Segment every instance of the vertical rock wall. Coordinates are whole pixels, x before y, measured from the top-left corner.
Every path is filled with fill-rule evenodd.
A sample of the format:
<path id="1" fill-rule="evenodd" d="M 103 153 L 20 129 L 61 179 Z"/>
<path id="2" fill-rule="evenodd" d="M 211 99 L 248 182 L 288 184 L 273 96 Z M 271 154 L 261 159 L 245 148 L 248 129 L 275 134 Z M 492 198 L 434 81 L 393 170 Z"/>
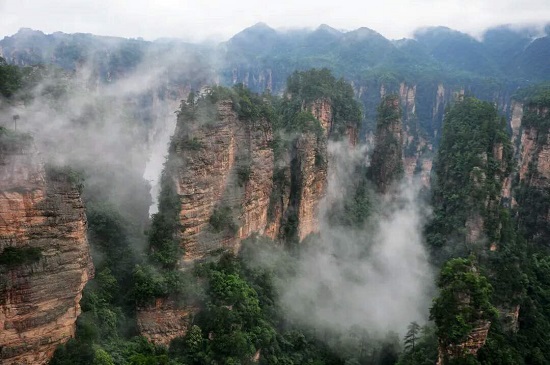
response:
<path id="1" fill-rule="evenodd" d="M 150 307 L 138 309 L 136 314 L 137 318 L 137 323 L 140 334 L 152 342 L 158 345 L 169 346 L 171 341 L 178 337 L 185 336 L 194 315 L 198 312 L 198 308 L 194 307 L 187 307 L 181 308 L 176 304 L 164 299 L 157 299 L 155 305 Z"/>
<path id="2" fill-rule="evenodd" d="M 438 351 L 438 358 L 437 365 L 446 365 L 445 359 L 453 359 L 460 358 L 467 354 L 473 355 L 475 356 L 480 349 L 485 345 L 491 324 L 491 321 L 478 321 L 475 325 L 473 330 L 469 333 L 466 340 L 458 345 L 454 346 L 442 347 L 440 343 Z"/>
<path id="3" fill-rule="evenodd" d="M 319 229 L 317 220 L 319 204 L 325 193 L 327 181 L 327 139 L 332 127 L 332 107 L 329 99 L 320 99 L 307 107 L 319 121 L 325 132 L 321 135 L 311 132 L 305 132 L 295 136 L 281 161 L 274 161 L 272 142 L 273 134 L 269 122 L 264 120 L 254 121 L 242 120 L 234 110 L 232 101 L 223 101 L 216 104 L 215 117 L 211 115 L 206 118 L 180 116 L 172 144 L 171 160 L 176 162 L 176 171 L 172 176 L 181 200 L 180 222 L 182 229 L 180 233 L 181 243 L 185 253 L 183 259 L 184 263 L 202 259 L 221 250 L 238 250 L 241 241 L 253 234 L 261 234 L 275 239 L 292 234 L 300 240 Z M 234 223 L 234 229 L 217 229 L 212 225 L 211 218 L 221 212 L 224 220 Z M 347 138 L 354 141 L 357 134 L 352 130 Z"/>
<path id="4" fill-rule="evenodd" d="M 66 175 L 59 173 L 46 173 L 31 143 L 9 150 L 3 150 L 0 156 L 0 256 L 6 248 L 35 248 L 41 252 L 41 259 L 18 265 L 0 265 L 0 364 L 47 364 L 57 346 L 65 342 L 74 335 L 76 319 L 80 312 L 79 304 L 84 286 L 93 273 L 86 235 L 86 217 L 80 194 Z"/>
<path id="5" fill-rule="evenodd" d="M 515 195 L 512 198 L 512 204 L 518 211 L 519 222 L 528 239 L 537 244 L 547 245 L 550 238 L 550 135 L 549 127 L 550 123 L 550 107 L 543 104 L 527 103 L 520 112 L 521 104 L 517 103 L 512 116 L 511 124 L 513 135 L 516 139 L 517 175 L 517 187 L 514 191 Z"/>
<path id="6" fill-rule="evenodd" d="M 403 170 L 403 154 L 402 150 L 403 140 L 403 132 L 399 101 L 398 97 L 394 95 L 388 95 L 383 99 L 379 108 L 379 114 L 375 139 L 375 145 L 369 170 L 370 179 L 374 182 L 381 193 L 385 193 L 389 190 L 391 185 L 401 177 Z"/>
<path id="7" fill-rule="evenodd" d="M 179 119 L 174 139 L 174 154 L 170 157 L 178 161 L 178 171 L 174 177 L 181 204 L 180 220 L 182 228 L 181 235 L 182 245 L 185 251 L 184 261 L 190 262 L 204 257 L 208 254 L 221 249 L 238 250 L 239 241 L 254 233 L 262 233 L 267 224 L 269 200 L 272 191 L 273 153 L 271 148 L 272 134 L 269 124 L 265 121 L 250 123 L 239 119 L 230 101 L 217 104 L 217 120 L 203 121 Z M 210 219 L 216 209 L 223 209 L 238 228 L 237 233 L 230 230 L 215 231 L 210 223 Z"/>
<path id="8" fill-rule="evenodd" d="M 292 168 L 295 182 L 295 191 L 291 192 L 295 198 L 297 219 L 298 224 L 297 231 L 298 239 L 301 241 L 308 235 L 319 231 L 318 216 L 319 203 L 326 193 L 327 181 L 327 152 L 326 139 L 323 137 L 318 137 L 311 133 L 307 133 L 299 137 L 295 145 L 296 158 Z"/>

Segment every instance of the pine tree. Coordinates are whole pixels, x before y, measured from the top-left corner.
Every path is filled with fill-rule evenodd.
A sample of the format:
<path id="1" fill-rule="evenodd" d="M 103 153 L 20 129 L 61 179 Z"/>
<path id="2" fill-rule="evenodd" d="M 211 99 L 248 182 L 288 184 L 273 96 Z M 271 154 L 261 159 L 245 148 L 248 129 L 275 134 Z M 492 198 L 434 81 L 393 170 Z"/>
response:
<path id="1" fill-rule="evenodd" d="M 408 327 L 408 330 L 404 338 L 404 342 L 405 350 L 408 352 L 413 352 L 415 351 L 415 347 L 419 338 L 419 334 L 421 329 L 420 325 L 416 322 L 414 321 L 413 323 L 412 321 Z"/>

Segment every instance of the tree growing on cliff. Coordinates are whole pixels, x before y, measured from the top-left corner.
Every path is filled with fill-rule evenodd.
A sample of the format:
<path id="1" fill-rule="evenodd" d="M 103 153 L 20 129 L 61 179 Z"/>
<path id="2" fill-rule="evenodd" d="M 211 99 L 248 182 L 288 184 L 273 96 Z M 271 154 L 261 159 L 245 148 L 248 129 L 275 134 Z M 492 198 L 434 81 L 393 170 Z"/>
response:
<path id="1" fill-rule="evenodd" d="M 470 97 L 466 97 L 447 111 L 440 146 L 434 166 L 432 203 L 434 207 L 434 218 L 428 227 L 428 244 L 438 251 L 441 261 L 454 256 L 464 256 L 473 251 L 478 253 L 488 248 L 484 242 L 505 244 L 499 226 L 501 222 L 500 195 L 502 188 L 502 183 L 512 170 L 512 161 L 513 149 L 507 133 L 505 121 L 499 117 L 493 104 Z M 482 228 L 475 234 L 470 234 L 474 230 L 466 228 L 467 224 Z"/>
<path id="2" fill-rule="evenodd" d="M 436 332 L 439 340 L 440 350 L 440 355 L 443 359 L 443 365 L 449 364 L 449 360 L 464 358 L 468 355 L 463 346 L 474 329 L 485 326 L 498 317 L 498 312 L 491 302 L 492 287 L 484 276 L 480 274 L 472 258 L 456 258 L 448 261 L 442 268 L 438 281 L 439 295 L 434 299 L 432 308 L 430 310 L 430 319 L 434 320 L 437 327 Z"/>
<path id="3" fill-rule="evenodd" d="M 362 118 L 362 112 L 360 104 L 355 100 L 352 86 L 342 78 L 338 79 L 332 75 L 330 70 L 325 68 L 321 69 L 313 69 L 306 71 L 296 71 L 287 79 L 287 93 L 292 96 L 294 102 L 294 108 L 292 112 L 296 113 L 306 105 L 319 100 L 325 99 L 330 101 L 333 113 L 331 136 L 332 139 L 337 139 L 343 135 L 347 126 L 352 126 L 358 128 Z"/>
<path id="4" fill-rule="evenodd" d="M 401 109 L 400 110 L 399 97 L 396 95 L 387 95 L 383 99 L 378 107 L 378 113 L 375 145 L 368 174 L 369 178 L 377 187 L 381 193 L 386 193 L 392 184 L 396 183 L 403 175 L 404 170 L 402 159 L 403 154 L 402 147 L 403 143 L 402 138 Z"/>

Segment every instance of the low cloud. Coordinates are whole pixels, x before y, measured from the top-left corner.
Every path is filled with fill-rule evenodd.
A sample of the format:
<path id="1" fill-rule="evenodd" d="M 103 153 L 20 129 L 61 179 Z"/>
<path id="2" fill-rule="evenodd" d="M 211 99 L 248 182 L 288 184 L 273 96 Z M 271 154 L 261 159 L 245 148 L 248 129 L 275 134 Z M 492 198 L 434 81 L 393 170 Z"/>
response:
<path id="1" fill-rule="evenodd" d="M 430 214 L 430 208 L 419 198 L 420 184 L 406 180 L 398 186 L 396 195 L 377 197 L 379 208 L 373 211 L 362 227 L 354 228 L 331 225 L 325 214 L 320 225 L 320 235 L 307 244 L 296 264 L 296 276 L 281 284 L 281 304 L 287 316 L 294 321 L 313 328 L 344 332 L 359 327 L 369 332 L 371 336 L 382 338 L 390 331 L 401 333 L 411 321 L 423 322 L 427 320 L 427 311 L 433 292 L 433 276 L 424 242 L 423 227 Z M 331 205 L 338 204 L 350 191 L 356 165 L 364 163 L 364 150 L 354 150 L 340 143 L 330 143 L 329 148 L 332 163 L 329 168 L 329 184 L 327 198 Z"/>

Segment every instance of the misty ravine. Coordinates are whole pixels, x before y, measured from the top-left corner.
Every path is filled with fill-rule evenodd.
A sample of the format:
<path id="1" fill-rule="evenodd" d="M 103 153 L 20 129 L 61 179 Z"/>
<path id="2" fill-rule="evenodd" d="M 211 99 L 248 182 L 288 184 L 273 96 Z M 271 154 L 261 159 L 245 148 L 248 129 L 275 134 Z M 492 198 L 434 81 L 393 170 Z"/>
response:
<path id="1" fill-rule="evenodd" d="M 151 187 L 150 193 L 152 201 L 149 211 L 150 215 L 158 212 L 158 203 L 157 199 L 160 192 L 160 177 L 166 157 L 167 146 L 170 144 L 170 138 L 173 134 L 176 126 L 173 110 L 177 109 L 178 104 L 175 102 L 162 103 L 165 107 L 161 114 L 155 117 L 152 129 L 149 133 L 148 140 L 150 147 L 150 153 L 143 174 L 143 178 L 150 183 Z"/>
<path id="2" fill-rule="evenodd" d="M 380 206 L 367 220 L 357 227 L 339 225 L 330 221 L 330 209 L 335 206 L 342 205 L 347 196 L 354 194 L 352 183 L 356 169 L 367 161 L 365 148 L 356 150 L 344 142 L 331 142 L 328 147 L 329 153 L 328 188 L 323 204 L 319 236 L 308 242 L 297 263 L 296 276 L 280 288 L 285 312 L 296 320 L 314 328 L 326 328 L 343 333 L 349 332 L 352 328 L 364 330 L 374 337 L 384 338 L 391 331 L 403 335 L 407 324 L 414 321 L 425 323 L 428 316 L 427 309 L 433 293 L 433 276 L 423 235 L 423 226 L 430 213 L 429 207 L 419 196 L 420 187 L 418 182 L 408 181 L 396 182 L 397 190 L 389 196 L 372 196 Z"/>

